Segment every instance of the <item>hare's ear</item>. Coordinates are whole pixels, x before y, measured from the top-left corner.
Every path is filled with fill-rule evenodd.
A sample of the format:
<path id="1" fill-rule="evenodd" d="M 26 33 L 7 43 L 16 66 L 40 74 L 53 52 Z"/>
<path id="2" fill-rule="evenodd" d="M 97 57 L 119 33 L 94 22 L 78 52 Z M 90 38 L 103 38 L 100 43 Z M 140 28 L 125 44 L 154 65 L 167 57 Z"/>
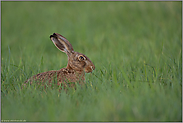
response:
<path id="1" fill-rule="evenodd" d="M 64 37 L 61 35 L 57 33 L 53 33 L 53 35 L 50 35 L 50 38 L 57 48 L 63 52 L 65 52 L 68 56 L 73 52 L 74 52 L 73 48 L 69 41 Z"/>

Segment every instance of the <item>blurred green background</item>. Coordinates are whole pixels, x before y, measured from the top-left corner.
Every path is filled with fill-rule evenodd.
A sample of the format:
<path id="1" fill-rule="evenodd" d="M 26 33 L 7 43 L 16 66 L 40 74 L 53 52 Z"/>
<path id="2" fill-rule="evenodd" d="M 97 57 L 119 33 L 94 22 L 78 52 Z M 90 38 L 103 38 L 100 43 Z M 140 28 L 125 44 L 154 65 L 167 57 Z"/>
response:
<path id="1" fill-rule="evenodd" d="M 182 2 L 122 2 L 70 2 L 47 2 L 23 2 L 1 1 L 1 103 L 1 120 L 18 120 L 23 119 L 27 121 L 182 121 Z M 28 78 L 38 73 L 53 70 L 59 70 L 67 65 L 67 56 L 56 48 L 48 37 L 55 32 L 61 34 L 69 40 L 75 51 L 83 53 L 89 57 L 95 65 L 96 69 L 93 74 L 86 74 L 86 88 L 78 89 L 76 91 L 70 90 L 70 94 L 62 93 L 52 89 L 45 91 L 33 88 L 22 91 L 20 86 Z"/>

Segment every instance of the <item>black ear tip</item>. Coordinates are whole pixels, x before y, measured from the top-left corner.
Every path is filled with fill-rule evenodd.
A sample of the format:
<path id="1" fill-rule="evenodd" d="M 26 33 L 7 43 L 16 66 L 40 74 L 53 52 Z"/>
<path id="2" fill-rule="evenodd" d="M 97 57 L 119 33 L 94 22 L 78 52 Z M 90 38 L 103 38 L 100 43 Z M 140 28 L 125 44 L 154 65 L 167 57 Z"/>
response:
<path id="1" fill-rule="evenodd" d="M 50 35 L 50 38 L 54 36 L 52 35 Z"/>
<path id="2" fill-rule="evenodd" d="M 57 36 L 56 35 L 54 32 L 53 35 L 50 35 L 50 38 L 53 37 Z"/>

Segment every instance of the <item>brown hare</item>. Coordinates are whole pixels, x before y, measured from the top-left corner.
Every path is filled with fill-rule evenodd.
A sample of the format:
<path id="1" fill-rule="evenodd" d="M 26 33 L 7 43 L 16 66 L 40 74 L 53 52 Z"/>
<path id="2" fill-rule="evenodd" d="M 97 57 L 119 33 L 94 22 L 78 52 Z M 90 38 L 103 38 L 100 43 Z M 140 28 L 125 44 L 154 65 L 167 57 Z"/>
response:
<path id="1" fill-rule="evenodd" d="M 53 33 L 53 35 L 50 35 L 50 38 L 57 48 L 63 52 L 67 54 L 68 58 L 68 62 L 66 68 L 63 68 L 59 70 L 54 70 L 41 73 L 38 74 L 33 76 L 27 80 L 26 80 L 24 85 L 26 85 L 26 83 L 28 83 L 32 84 L 33 81 L 38 81 L 42 83 L 47 82 L 50 84 L 54 81 L 56 80 L 56 84 L 59 85 L 64 85 L 64 87 L 68 85 L 72 87 L 73 86 L 75 82 L 79 82 L 79 84 L 82 84 L 84 82 L 85 78 L 85 72 L 87 73 L 92 72 L 95 68 L 95 67 L 91 60 L 85 55 L 81 53 L 75 52 L 72 46 L 68 40 L 64 37 L 61 35 L 57 33 Z"/>

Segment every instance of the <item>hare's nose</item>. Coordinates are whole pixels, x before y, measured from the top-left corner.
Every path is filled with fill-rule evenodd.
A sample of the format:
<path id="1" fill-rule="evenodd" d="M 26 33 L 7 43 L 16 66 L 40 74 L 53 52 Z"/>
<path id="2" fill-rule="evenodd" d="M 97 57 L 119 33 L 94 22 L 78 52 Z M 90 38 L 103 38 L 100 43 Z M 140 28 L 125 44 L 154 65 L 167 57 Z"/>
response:
<path id="1" fill-rule="evenodd" d="M 92 71 L 95 70 L 95 66 L 91 66 Z"/>

